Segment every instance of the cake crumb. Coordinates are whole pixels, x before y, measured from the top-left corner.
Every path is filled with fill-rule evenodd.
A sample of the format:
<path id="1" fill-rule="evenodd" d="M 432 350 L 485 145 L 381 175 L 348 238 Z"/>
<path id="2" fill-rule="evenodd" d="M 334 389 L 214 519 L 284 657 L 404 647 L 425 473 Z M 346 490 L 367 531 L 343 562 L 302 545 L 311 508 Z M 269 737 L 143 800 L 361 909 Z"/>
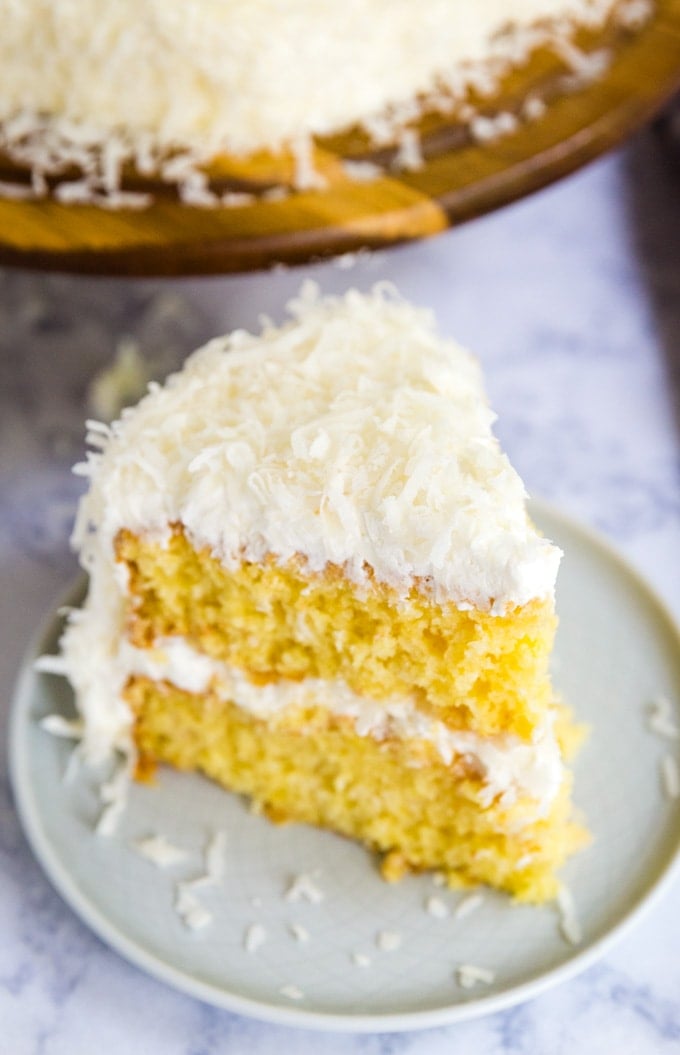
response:
<path id="1" fill-rule="evenodd" d="M 468 989 L 472 988 L 479 983 L 487 985 L 492 984 L 495 979 L 495 974 L 492 970 L 469 964 L 458 966 L 456 973 L 457 983 L 463 988 Z"/>
<path id="2" fill-rule="evenodd" d="M 439 888 L 446 886 L 446 875 L 442 872 L 435 872 L 432 877 L 432 881 L 433 885 Z"/>
<path id="3" fill-rule="evenodd" d="M 563 936 L 568 943 L 574 945 L 580 944 L 582 940 L 582 929 L 576 913 L 575 903 L 571 891 L 563 884 L 558 891 L 557 900 L 557 905 L 560 916 L 560 930 Z"/>
<path id="4" fill-rule="evenodd" d="M 260 923 L 254 923 L 247 928 L 244 937 L 243 944 L 247 953 L 252 954 L 256 952 L 265 942 L 267 937 L 266 929 Z"/>
<path id="5" fill-rule="evenodd" d="M 302 944 L 308 942 L 310 938 L 309 931 L 302 924 L 296 923 L 291 923 L 289 926 L 289 930 L 295 941 Z"/>
<path id="6" fill-rule="evenodd" d="M 356 966 L 363 969 L 370 967 L 372 961 L 368 955 L 360 951 L 354 951 L 351 955 L 352 963 Z"/>
<path id="7" fill-rule="evenodd" d="M 303 991 L 296 986 L 291 984 L 288 984 L 281 987 L 279 991 L 281 995 L 291 1000 L 297 1001 L 304 997 Z"/>
<path id="8" fill-rule="evenodd" d="M 458 920 L 465 919 L 479 908 L 484 903 L 484 897 L 480 894 L 472 894 L 462 899 L 454 911 L 454 918 Z"/>
<path id="9" fill-rule="evenodd" d="M 666 754 L 661 761 L 661 775 L 664 792 L 667 798 L 675 800 L 680 796 L 680 774 L 676 759 L 670 754 Z"/>
<path id="10" fill-rule="evenodd" d="M 134 841 L 132 845 L 138 854 L 160 868 L 171 867 L 187 859 L 188 853 L 170 843 L 163 835 L 158 834 Z"/>
<path id="11" fill-rule="evenodd" d="M 402 941 L 402 936 L 398 931 L 382 930 L 376 936 L 376 945 L 381 951 L 388 952 L 395 951 L 401 947 Z"/>
<path id="12" fill-rule="evenodd" d="M 296 902 L 305 900 L 313 904 L 320 904 L 324 899 L 325 895 L 316 884 L 315 879 L 318 873 L 301 873 L 294 878 L 285 894 L 285 900 L 291 902 Z"/>
<path id="13" fill-rule="evenodd" d="M 389 883 L 396 882 L 402 878 L 408 871 L 408 862 L 402 853 L 398 851 L 389 851 L 382 859 L 380 866 L 380 871 L 384 880 Z"/>
<path id="14" fill-rule="evenodd" d="M 427 913 L 435 918 L 440 919 L 448 917 L 450 913 L 449 907 L 446 904 L 442 899 L 433 895 L 427 898 L 425 902 L 425 909 Z"/>

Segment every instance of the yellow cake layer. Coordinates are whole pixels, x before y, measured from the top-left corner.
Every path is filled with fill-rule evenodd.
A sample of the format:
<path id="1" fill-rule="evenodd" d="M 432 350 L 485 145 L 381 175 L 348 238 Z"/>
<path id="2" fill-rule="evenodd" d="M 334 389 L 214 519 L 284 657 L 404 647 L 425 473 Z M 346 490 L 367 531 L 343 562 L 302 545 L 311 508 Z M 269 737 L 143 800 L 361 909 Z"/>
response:
<path id="1" fill-rule="evenodd" d="M 266 723 L 210 693 L 199 697 L 165 683 L 138 676 L 129 681 L 125 695 L 136 716 L 135 737 L 143 769 L 156 760 L 187 770 L 199 770 L 231 790 L 246 794 L 275 821 L 296 820 L 324 827 L 360 840 L 385 856 L 384 876 L 394 879 L 405 870 L 441 869 L 452 886 L 485 883 L 506 891 L 523 901 L 542 902 L 555 896 L 558 884 L 555 871 L 588 837 L 570 818 L 570 779 L 568 775 L 547 817 L 536 821 L 536 804 L 526 798 L 506 807 L 497 803 L 485 808 L 479 803 L 483 785 L 462 759 L 447 767 L 429 744 L 395 740 L 380 741 L 357 735 L 350 720 L 336 717 L 319 708 L 284 712 L 275 722 Z"/>
<path id="2" fill-rule="evenodd" d="M 503 615 L 461 610 L 452 603 L 439 605 L 415 588 L 403 599 L 389 586 L 373 582 L 361 591 L 334 566 L 319 574 L 308 574 L 302 561 L 280 565 L 272 559 L 262 564 L 244 562 L 236 571 L 229 570 L 207 550 L 196 551 L 178 527 L 166 545 L 122 530 L 116 541 L 117 558 L 128 566 L 130 589 L 128 634 L 137 647 L 147 647 L 160 637 L 179 635 L 187 638 L 197 649 L 247 672 L 259 684 L 300 678 L 344 679 L 355 693 L 377 700 L 403 695 L 414 697 L 418 706 L 452 727 L 470 729 L 484 736 L 510 732 L 528 740 L 553 700 L 547 669 L 556 625 L 552 599 L 537 600 Z"/>

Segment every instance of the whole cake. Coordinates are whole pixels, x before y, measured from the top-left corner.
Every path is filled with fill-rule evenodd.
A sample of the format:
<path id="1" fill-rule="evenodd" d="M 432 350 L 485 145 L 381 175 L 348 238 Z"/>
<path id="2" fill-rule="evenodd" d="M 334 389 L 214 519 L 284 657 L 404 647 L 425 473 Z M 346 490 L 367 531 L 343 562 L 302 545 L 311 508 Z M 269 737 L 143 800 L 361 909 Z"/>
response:
<path id="1" fill-rule="evenodd" d="M 108 189 L 119 180 L 121 163 L 132 158 L 140 172 L 148 174 L 179 150 L 200 163 L 222 153 L 244 155 L 294 146 L 312 135 L 329 135 L 363 123 L 382 141 L 417 115 L 422 105 L 452 105 L 471 89 L 488 94 L 509 67 L 522 63 L 538 44 L 569 40 L 575 26 L 599 27 L 605 22 L 617 0 L 345 0 L 344 4 L 320 0 L 39 0 L 0 0 L 0 147 L 33 165 L 37 174 L 78 168 Z M 164 173 L 169 178 L 183 167 L 176 157 Z M 105 147 L 103 164 L 95 159 L 91 149 Z"/>
<path id="2" fill-rule="evenodd" d="M 74 537 L 91 580 L 84 608 L 72 615 L 62 641 L 63 660 L 84 722 L 84 751 L 95 762 L 117 748 L 145 774 L 158 762 L 203 772 L 231 790 L 246 794 L 273 819 L 309 822 L 361 840 L 381 854 L 387 879 L 411 870 L 439 869 L 451 884 L 487 883 L 534 902 L 551 898 L 557 890 L 556 870 L 585 837 L 571 818 L 570 775 L 562 759 L 576 731 L 551 689 L 548 666 L 555 626 L 554 585 L 560 554 L 528 521 L 522 482 L 498 447 L 476 360 L 458 346 L 437 336 L 431 316 L 378 287 L 373 293 L 323 299 L 307 288 L 290 307 L 293 319 L 256 336 L 240 331 L 211 342 L 111 427 L 91 426 L 90 487 L 81 504 Z"/>

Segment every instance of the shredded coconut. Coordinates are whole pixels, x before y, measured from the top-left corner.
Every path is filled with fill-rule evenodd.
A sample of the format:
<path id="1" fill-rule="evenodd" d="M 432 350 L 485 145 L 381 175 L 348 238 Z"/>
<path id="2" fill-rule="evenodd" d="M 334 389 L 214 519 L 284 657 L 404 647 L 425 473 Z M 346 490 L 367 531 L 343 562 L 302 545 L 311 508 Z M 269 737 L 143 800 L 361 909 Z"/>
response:
<path id="1" fill-rule="evenodd" d="M 435 918 L 440 919 L 446 918 L 450 913 L 449 908 L 443 900 L 435 896 L 429 896 L 425 902 L 425 909 L 427 913 Z"/>
<path id="2" fill-rule="evenodd" d="M 391 930 L 380 930 L 376 936 L 376 945 L 382 952 L 390 952 L 398 950 L 402 944 L 402 936 L 399 932 Z"/>
<path id="3" fill-rule="evenodd" d="M 205 864 L 206 876 L 211 879 L 213 883 L 219 883 L 223 879 L 225 870 L 225 851 L 227 843 L 227 837 L 226 832 L 222 830 L 218 830 L 213 835 L 208 842 L 205 853 Z"/>
<path id="4" fill-rule="evenodd" d="M 523 101 L 521 113 L 524 119 L 528 121 L 539 121 L 546 113 L 548 108 L 546 103 L 539 95 L 530 95 Z"/>
<path id="5" fill-rule="evenodd" d="M 33 186 L 29 184 L 6 182 L 8 181 L 0 181 L 0 198 L 18 201 L 35 199 L 38 196 Z"/>
<path id="6" fill-rule="evenodd" d="M 369 161 L 345 159 L 342 163 L 343 170 L 350 180 L 359 183 L 368 183 L 376 181 L 384 176 L 384 171 L 381 166 Z M 337 266 L 343 266 L 338 262 L 344 258 L 340 257 L 336 262 Z M 354 256 L 357 254 L 345 254 L 345 256 Z"/>
<path id="7" fill-rule="evenodd" d="M 670 799 L 674 800 L 680 797 L 680 771 L 676 760 L 671 754 L 666 754 L 661 761 L 661 771 L 662 783 L 665 795 Z"/>
<path id="8" fill-rule="evenodd" d="M 627 0 L 627 2 L 619 3 L 615 9 L 615 16 L 618 23 L 625 28 L 632 30 L 639 30 L 649 19 L 653 13 L 654 5 L 653 0 Z"/>
<path id="9" fill-rule="evenodd" d="M 293 1001 L 303 999 L 304 995 L 303 991 L 298 987 L 292 984 L 288 984 L 281 987 L 279 991 L 281 995 Z"/>
<path id="10" fill-rule="evenodd" d="M 69 719 L 57 714 L 53 714 L 45 717 L 40 721 L 40 726 L 50 734 L 58 737 L 77 741 L 81 740 L 84 733 L 84 724 L 82 719 Z"/>
<path id="11" fill-rule="evenodd" d="M 157 834 L 133 842 L 133 848 L 142 856 L 158 867 L 164 869 L 184 862 L 189 857 L 188 852 L 173 845 L 163 835 Z"/>
<path id="12" fill-rule="evenodd" d="M 467 964 L 457 968 L 456 975 L 458 983 L 462 988 L 469 989 L 480 983 L 482 984 L 489 985 L 493 983 L 495 979 L 495 972 L 489 969 L 473 965 Z"/>
<path id="13" fill-rule="evenodd" d="M 576 911 L 574 899 L 570 890 L 563 884 L 558 891 L 557 900 L 557 906 L 560 916 L 560 931 L 567 942 L 573 945 L 577 945 L 581 943 L 583 937 L 582 930 Z"/>
<path id="14" fill-rule="evenodd" d="M 651 731 L 663 737 L 674 740 L 680 736 L 680 731 L 674 719 L 674 709 L 669 698 L 663 695 L 658 695 L 649 706 L 648 726 Z"/>
<path id="15" fill-rule="evenodd" d="M 317 873 L 301 873 L 293 879 L 285 894 L 285 900 L 291 902 L 307 901 L 313 904 L 318 904 L 322 902 L 325 896 L 316 883 Z"/>
<path id="16" fill-rule="evenodd" d="M 398 170 L 409 171 L 418 171 L 424 167 L 424 160 L 419 133 L 415 129 L 407 128 L 400 133 L 398 141 L 398 148 L 393 162 Z"/>
<path id="17" fill-rule="evenodd" d="M 203 929 L 211 923 L 213 918 L 211 913 L 203 906 L 190 888 L 184 883 L 177 884 L 174 906 L 175 910 L 187 928 L 193 931 Z"/>
<path id="18" fill-rule="evenodd" d="M 267 937 L 267 933 L 265 927 L 257 922 L 249 926 L 246 931 L 244 937 L 244 947 L 247 953 L 252 954 L 256 952 L 265 942 Z"/>
<path id="19" fill-rule="evenodd" d="M 296 942 L 303 944 L 309 941 L 310 937 L 309 931 L 302 924 L 296 923 L 291 923 L 289 926 L 289 931 Z"/>
<path id="20" fill-rule="evenodd" d="M 513 0 L 512 5 L 454 5 L 441 0 L 412 0 L 395 6 L 392 0 L 358 0 L 337 8 L 311 0 L 286 0 L 286 4 L 194 2 L 188 5 L 147 0 L 118 0 L 115 6 L 82 0 L 77 5 L 35 0 L 29 5 L 5 5 L 0 50 L 0 147 L 17 163 L 33 170 L 32 184 L 0 183 L 9 198 L 46 194 L 45 173 L 58 180 L 53 192 L 64 203 L 135 209 L 148 207 L 150 195 L 122 188 L 123 173 L 130 165 L 145 177 L 159 174 L 176 185 L 182 201 L 199 208 L 231 207 L 236 203 L 205 184 L 204 166 L 223 153 L 240 156 L 292 147 L 298 188 L 319 189 L 326 182 L 312 161 L 312 136 L 334 134 L 359 123 L 369 130 L 376 142 L 395 142 L 429 108 L 451 113 L 472 90 L 488 97 L 511 67 L 522 64 L 538 45 L 568 43 L 575 24 L 601 28 L 617 0 Z M 642 0 L 629 0 L 617 14 L 620 24 L 637 29 L 650 14 L 650 5 Z M 579 60 L 579 77 L 596 75 L 603 65 Z M 421 162 L 410 143 L 402 151 L 408 168 Z M 83 27 L 95 25 L 98 29 L 84 40 Z M 295 60 L 291 62 L 291 35 L 295 42 Z M 356 42 L 370 40 L 371 47 L 358 47 Z"/>
<path id="21" fill-rule="evenodd" d="M 454 911 L 454 918 L 458 920 L 466 918 L 478 909 L 484 903 L 484 897 L 480 894 L 472 894 L 462 899 Z"/>
<path id="22" fill-rule="evenodd" d="M 356 966 L 363 969 L 370 967 L 372 961 L 368 955 L 359 951 L 354 951 L 351 955 L 352 963 Z"/>
<path id="23" fill-rule="evenodd" d="M 60 655 L 42 655 L 35 661 L 34 668 L 37 672 L 52 674 L 59 676 L 64 676 L 68 673 L 65 664 L 64 657 Z"/>
<path id="24" fill-rule="evenodd" d="M 96 834 L 107 838 L 113 834 L 124 811 L 127 800 L 134 762 L 133 756 L 129 754 L 119 761 L 112 777 L 100 786 L 100 797 L 103 807 L 95 827 Z"/>

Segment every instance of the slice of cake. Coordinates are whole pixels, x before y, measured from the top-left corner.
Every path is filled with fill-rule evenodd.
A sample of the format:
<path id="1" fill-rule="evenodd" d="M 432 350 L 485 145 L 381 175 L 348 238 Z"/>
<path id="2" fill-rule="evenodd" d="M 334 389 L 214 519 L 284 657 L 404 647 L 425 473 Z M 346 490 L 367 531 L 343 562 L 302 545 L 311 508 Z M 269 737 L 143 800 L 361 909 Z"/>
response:
<path id="1" fill-rule="evenodd" d="M 291 306 L 293 321 L 255 336 L 241 331 L 213 341 L 111 427 L 91 426 L 90 490 L 82 500 L 74 537 L 91 582 L 84 609 L 73 616 L 61 645 L 84 724 L 86 754 L 96 760 L 116 748 L 135 758 L 141 774 L 160 761 L 204 774 L 248 797 L 272 819 L 310 822 L 360 840 L 383 855 L 383 874 L 392 879 L 407 870 L 439 869 L 451 884 L 489 883 L 530 901 L 551 898 L 557 889 L 556 870 L 585 837 L 571 819 L 570 776 L 563 762 L 563 746 L 575 732 L 551 688 L 548 666 L 555 627 L 553 592 L 560 552 L 528 522 L 522 483 L 498 447 L 476 360 L 458 346 L 437 336 L 432 319 L 384 289 L 321 300 L 310 287 Z"/>

